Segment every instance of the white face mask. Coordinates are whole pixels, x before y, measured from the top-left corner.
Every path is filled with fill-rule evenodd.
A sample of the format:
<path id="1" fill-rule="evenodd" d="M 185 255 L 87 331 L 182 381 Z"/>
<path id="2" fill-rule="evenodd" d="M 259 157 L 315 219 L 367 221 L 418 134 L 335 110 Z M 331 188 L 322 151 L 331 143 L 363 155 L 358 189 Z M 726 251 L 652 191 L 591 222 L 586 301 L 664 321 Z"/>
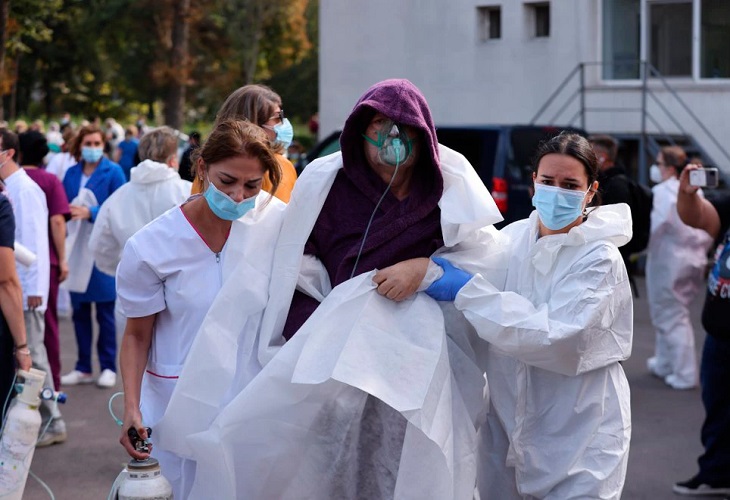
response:
<path id="1" fill-rule="evenodd" d="M 649 175 L 650 173 L 650 180 L 655 183 L 660 183 L 664 180 L 662 176 L 661 170 L 659 166 L 655 164 L 654 164 L 650 166 Z"/>

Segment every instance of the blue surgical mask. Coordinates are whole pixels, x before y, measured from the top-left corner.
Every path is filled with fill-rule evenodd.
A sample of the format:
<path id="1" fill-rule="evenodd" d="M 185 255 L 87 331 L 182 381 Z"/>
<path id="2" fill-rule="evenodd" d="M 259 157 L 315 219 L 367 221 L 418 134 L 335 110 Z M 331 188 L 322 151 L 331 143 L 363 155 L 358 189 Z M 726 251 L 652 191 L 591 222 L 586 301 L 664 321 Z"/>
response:
<path id="1" fill-rule="evenodd" d="M 294 135 L 293 127 L 288 119 L 289 118 L 284 118 L 282 123 L 276 125 L 272 128 L 276 134 L 276 142 L 282 144 L 285 149 L 289 147 L 293 141 Z"/>
<path id="2" fill-rule="evenodd" d="M 553 231 L 564 228 L 572 223 L 581 216 L 583 209 L 583 204 L 587 192 L 570 190 L 536 183 L 534 195 L 532 199 L 532 204 L 537 210 L 540 220 L 544 226 Z"/>
<path id="3" fill-rule="evenodd" d="M 84 161 L 90 163 L 96 163 L 102 158 L 103 154 L 103 148 L 100 147 L 98 148 L 83 146 L 81 154 Z"/>
<path id="4" fill-rule="evenodd" d="M 209 179 L 208 181 L 208 187 L 204 193 L 204 197 L 207 201 L 208 205 L 215 215 L 221 219 L 231 221 L 239 219 L 255 206 L 257 195 L 250 197 L 239 202 L 235 201 L 227 195 L 219 190 Z"/>

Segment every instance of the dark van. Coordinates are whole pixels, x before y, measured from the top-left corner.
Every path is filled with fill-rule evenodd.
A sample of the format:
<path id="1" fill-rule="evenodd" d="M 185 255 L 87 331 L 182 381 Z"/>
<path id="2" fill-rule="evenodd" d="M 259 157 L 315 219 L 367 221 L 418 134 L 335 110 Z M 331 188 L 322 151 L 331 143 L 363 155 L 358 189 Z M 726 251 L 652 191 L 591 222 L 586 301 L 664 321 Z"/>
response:
<path id="1" fill-rule="evenodd" d="M 471 164 L 490 192 L 507 223 L 527 217 L 533 209 L 531 202 L 532 170 L 531 161 L 540 142 L 556 135 L 565 129 L 585 136 L 585 131 L 571 127 L 519 125 L 484 125 L 482 126 L 451 126 L 437 127 L 437 136 L 440 143 L 463 154 Z M 339 150 L 339 131 L 330 134 L 307 153 L 307 162 L 319 157 L 327 155 Z"/>

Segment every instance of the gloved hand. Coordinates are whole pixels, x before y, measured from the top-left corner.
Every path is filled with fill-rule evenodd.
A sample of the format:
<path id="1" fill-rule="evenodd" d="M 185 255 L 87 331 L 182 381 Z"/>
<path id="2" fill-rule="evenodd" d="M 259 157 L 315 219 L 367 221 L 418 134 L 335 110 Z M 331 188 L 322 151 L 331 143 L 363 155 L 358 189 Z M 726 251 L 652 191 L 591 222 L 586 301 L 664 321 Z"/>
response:
<path id="1" fill-rule="evenodd" d="M 443 276 L 439 279 L 431 284 L 425 291 L 428 295 L 436 300 L 443 301 L 453 301 L 460 290 L 472 277 L 472 275 L 452 265 L 448 260 L 439 257 L 435 257 L 431 259 L 442 268 L 444 272 Z"/>

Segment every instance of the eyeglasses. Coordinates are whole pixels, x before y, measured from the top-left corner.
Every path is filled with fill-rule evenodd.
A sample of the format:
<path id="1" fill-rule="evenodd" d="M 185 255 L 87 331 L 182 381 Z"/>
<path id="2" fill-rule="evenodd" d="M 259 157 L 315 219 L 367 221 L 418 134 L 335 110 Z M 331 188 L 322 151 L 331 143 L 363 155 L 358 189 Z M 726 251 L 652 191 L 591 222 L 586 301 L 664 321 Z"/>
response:
<path id="1" fill-rule="evenodd" d="M 284 110 L 282 108 L 280 111 L 269 118 L 269 121 L 274 120 L 278 122 L 279 123 L 283 123 L 283 122 L 285 118 Z"/>

